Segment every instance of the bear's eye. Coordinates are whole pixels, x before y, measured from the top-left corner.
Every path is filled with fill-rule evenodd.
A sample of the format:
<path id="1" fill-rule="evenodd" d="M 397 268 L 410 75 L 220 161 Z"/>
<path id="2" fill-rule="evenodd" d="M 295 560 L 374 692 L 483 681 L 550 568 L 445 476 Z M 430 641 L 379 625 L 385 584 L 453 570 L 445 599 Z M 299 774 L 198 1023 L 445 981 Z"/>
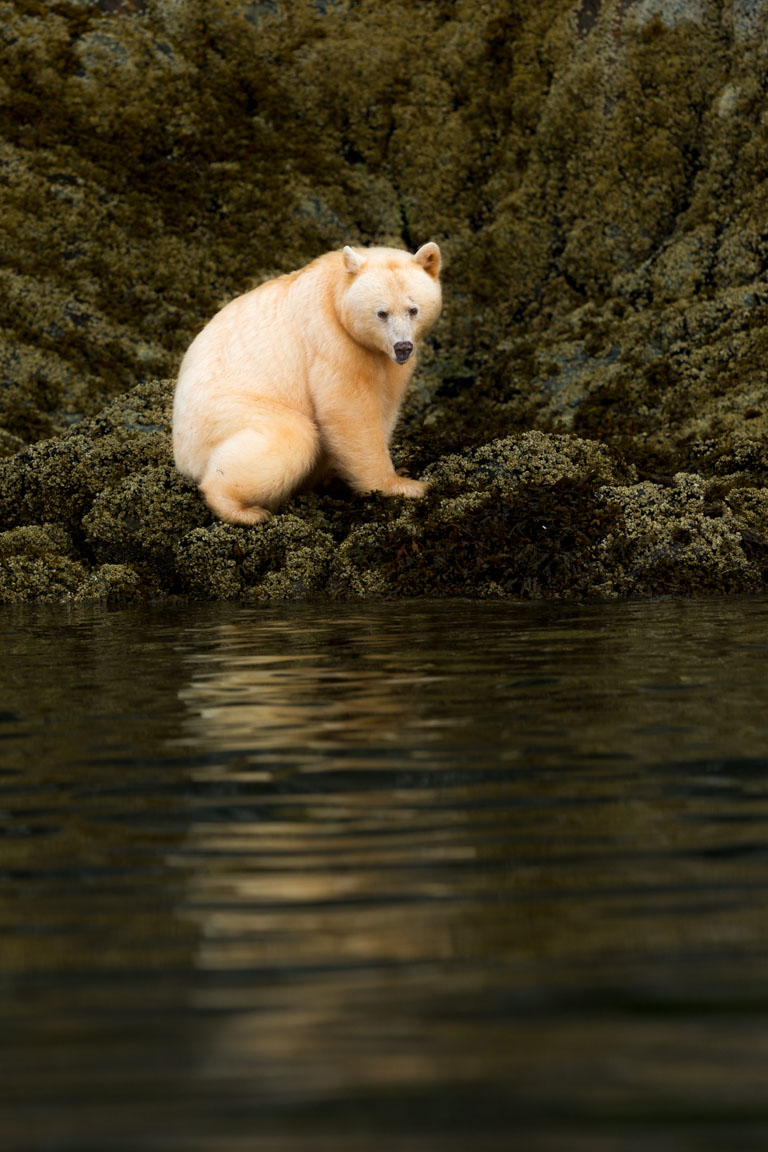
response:
<path id="1" fill-rule="evenodd" d="M 418 307 L 414 306 L 408 309 L 410 317 L 415 317 L 418 313 Z"/>
<path id="2" fill-rule="evenodd" d="M 377 311 L 377 317 L 381 320 L 387 320 L 389 313 L 385 310 L 381 309 Z"/>

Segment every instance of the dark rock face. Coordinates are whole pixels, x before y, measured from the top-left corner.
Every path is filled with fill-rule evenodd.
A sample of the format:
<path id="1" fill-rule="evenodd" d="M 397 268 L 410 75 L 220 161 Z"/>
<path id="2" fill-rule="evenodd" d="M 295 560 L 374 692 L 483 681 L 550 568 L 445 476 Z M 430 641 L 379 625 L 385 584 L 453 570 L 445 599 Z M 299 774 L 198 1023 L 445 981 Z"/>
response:
<path id="1" fill-rule="evenodd" d="M 43 15 L 32 0 L 9 5 L 0 50 L 0 226 L 2 230 L 0 380 L 0 599 L 460 595 L 483 596 L 600 596 L 763 591 L 768 573 L 768 248 L 764 77 L 768 54 L 768 4 L 760 0 L 551 0 L 495 4 L 374 2 L 284 3 L 59 0 Z M 415 246 L 435 238 L 446 256 L 445 313 L 422 357 L 395 444 L 396 461 L 434 484 L 423 503 L 355 497 L 341 489 L 300 496 L 264 527 L 244 529 L 218 523 L 171 464 L 168 417 L 175 367 L 193 335 L 224 300 L 343 243 Z"/>

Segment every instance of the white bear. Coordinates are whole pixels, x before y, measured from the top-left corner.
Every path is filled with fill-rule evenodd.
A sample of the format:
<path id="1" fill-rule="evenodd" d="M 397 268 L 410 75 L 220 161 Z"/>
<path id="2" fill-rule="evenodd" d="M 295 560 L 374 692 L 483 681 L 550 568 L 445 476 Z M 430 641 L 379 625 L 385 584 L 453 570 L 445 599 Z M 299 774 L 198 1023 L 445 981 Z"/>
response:
<path id="1" fill-rule="evenodd" d="M 427 485 L 395 473 L 388 449 L 403 395 L 413 370 L 415 345 L 430 329 L 441 312 L 440 251 L 435 243 L 426 243 L 414 254 L 390 248 L 352 249 L 328 253 L 302 269 L 270 281 L 227 304 L 196 337 L 183 359 L 173 401 L 173 446 L 178 469 L 198 484 L 208 505 L 222 520 L 249 525 L 263 520 L 293 493 L 310 487 L 329 474 L 339 475 L 356 491 L 420 497 Z"/>

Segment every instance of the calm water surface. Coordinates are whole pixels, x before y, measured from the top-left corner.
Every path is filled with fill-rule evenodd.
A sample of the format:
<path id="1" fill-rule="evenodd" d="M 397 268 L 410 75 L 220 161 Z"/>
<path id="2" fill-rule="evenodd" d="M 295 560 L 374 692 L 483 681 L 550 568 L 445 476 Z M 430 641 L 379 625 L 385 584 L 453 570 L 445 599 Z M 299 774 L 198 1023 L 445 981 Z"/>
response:
<path id="1" fill-rule="evenodd" d="M 680 1150 L 768 1148 L 768 600 L 568 606 L 437 603 L 267 607 L 212 605 L 120 610 L 4 609 L 0 624 L 0 1149 L 77 1152 L 271 1152 L 470 1149 Z"/>

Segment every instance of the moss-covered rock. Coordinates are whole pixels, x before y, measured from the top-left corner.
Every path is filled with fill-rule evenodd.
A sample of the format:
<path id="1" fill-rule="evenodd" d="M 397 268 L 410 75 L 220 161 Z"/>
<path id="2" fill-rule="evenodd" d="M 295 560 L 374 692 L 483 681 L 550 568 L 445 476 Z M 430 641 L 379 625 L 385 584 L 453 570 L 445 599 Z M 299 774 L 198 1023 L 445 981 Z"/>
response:
<path id="1" fill-rule="evenodd" d="M 599 550 L 600 567 L 609 575 L 604 590 L 612 595 L 633 594 L 639 589 L 649 594 L 700 593 L 716 589 L 726 593 L 745 593 L 762 591 L 764 574 L 759 563 L 755 563 L 741 523 L 727 503 L 708 500 L 705 482 L 698 476 L 679 472 L 669 484 L 661 485 L 647 482 L 628 487 L 606 487 L 599 495 L 620 512 L 621 531 L 610 531 L 601 542 Z"/>
<path id="2" fill-rule="evenodd" d="M 0 603 L 24 599 L 157 599 L 162 597 L 287 599 L 443 595 L 485 597 L 595 596 L 761 590 L 768 573 L 768 501 L 763 488 L 746 486 L 741 472 L 711 478 L 681 473 L 663 483 L 637 480 L 636 470 L 603 443 L 532 431 L 442 457 L 425 471 L 432 488 L 422 501 L 354 496 L 342 488 L 300 496 L 265 524 L 247 528 L 215 521 L 194 487 L 177 474 L 167 459 L 168 432 L 155 423 L 168 386 L 160 383 L 137 390 L 59 440 L 47 441 L 4 463 L 23 493 L 15 514 L 28 522 L 0 534 Z M 0 489 L 8 503 L 11 485 Z M 56 524 L 43 518 L 55 512 Z"/>
<path id="3" fill-rule="evenodd" d="M 0 5 L 0 223 L 4 255 L 0 276 L 0 601 L 43 598 L 277 597 L 397 595 L 570 596 L 765 590 L 768 568 L 768 235 L 764 222 L 768 196 L 768 3 L 591 0 L 413 3 L 409 0 L 189 1 L 58 0 L 43 13 L 35 0 Z M 168 435 L 172 377 L 189 339 L 225 299 L 346 242 L 413 246 L 435 238 L 446 256 L 445 313 L 424 351 L 395 445 L 397 463 L 434 484 L 421 503 L 355 497 L 339 488 L 298 497 L 267 525 L 247 530 L 217 523 L 172 465 Z"/>
<path id="4" fill-rule="evenodd" d="M 326 532 L 296 516 L 285 513 L 253 529 L 218 523 L 191 531 L 178 540 L 176 551 L 176 569 L 182 590 L 191 595 L 207 598 L 255 597 L 262 599 L 306 599 L 324 594 L 334 541 Z"/>
<path id="5" fill-rule="evenodd" d="M 64 529 L 56 525 L 44 524 L 17 528 L 0 533 L 0 602 L 64 600 L 75 595 L 87 576 L 86 567 L 77 560 L 72 539 Z"/>
<path id="6" fill-rule="evenodd" d="M 64 522 L 78 521 L 92 506 L 97 496 L 148 465 L 161 463 L 171 464 L 168 411 L 171 392 L 169 382 L 156 382 L 140 386 L 106 407 L 96 418 L 78 424 L 63 436 L 41 441 L 13 456 L 0 461 L 0 523 L 8 525 L 45 521 Z"/>
<path id="7" fill-rule="evenodd" d="M 99 492 L 82 521 L 86 545 L 95 559 L 102 563 L 118 564 L 125 563 L 158 569 L 169 565 L 175 552 L 175 542 L 179 535 L 206 521 L 208 516 L 194 487 L 185 481 L 170 464 L 141 468 L 116 484 Z"/>

